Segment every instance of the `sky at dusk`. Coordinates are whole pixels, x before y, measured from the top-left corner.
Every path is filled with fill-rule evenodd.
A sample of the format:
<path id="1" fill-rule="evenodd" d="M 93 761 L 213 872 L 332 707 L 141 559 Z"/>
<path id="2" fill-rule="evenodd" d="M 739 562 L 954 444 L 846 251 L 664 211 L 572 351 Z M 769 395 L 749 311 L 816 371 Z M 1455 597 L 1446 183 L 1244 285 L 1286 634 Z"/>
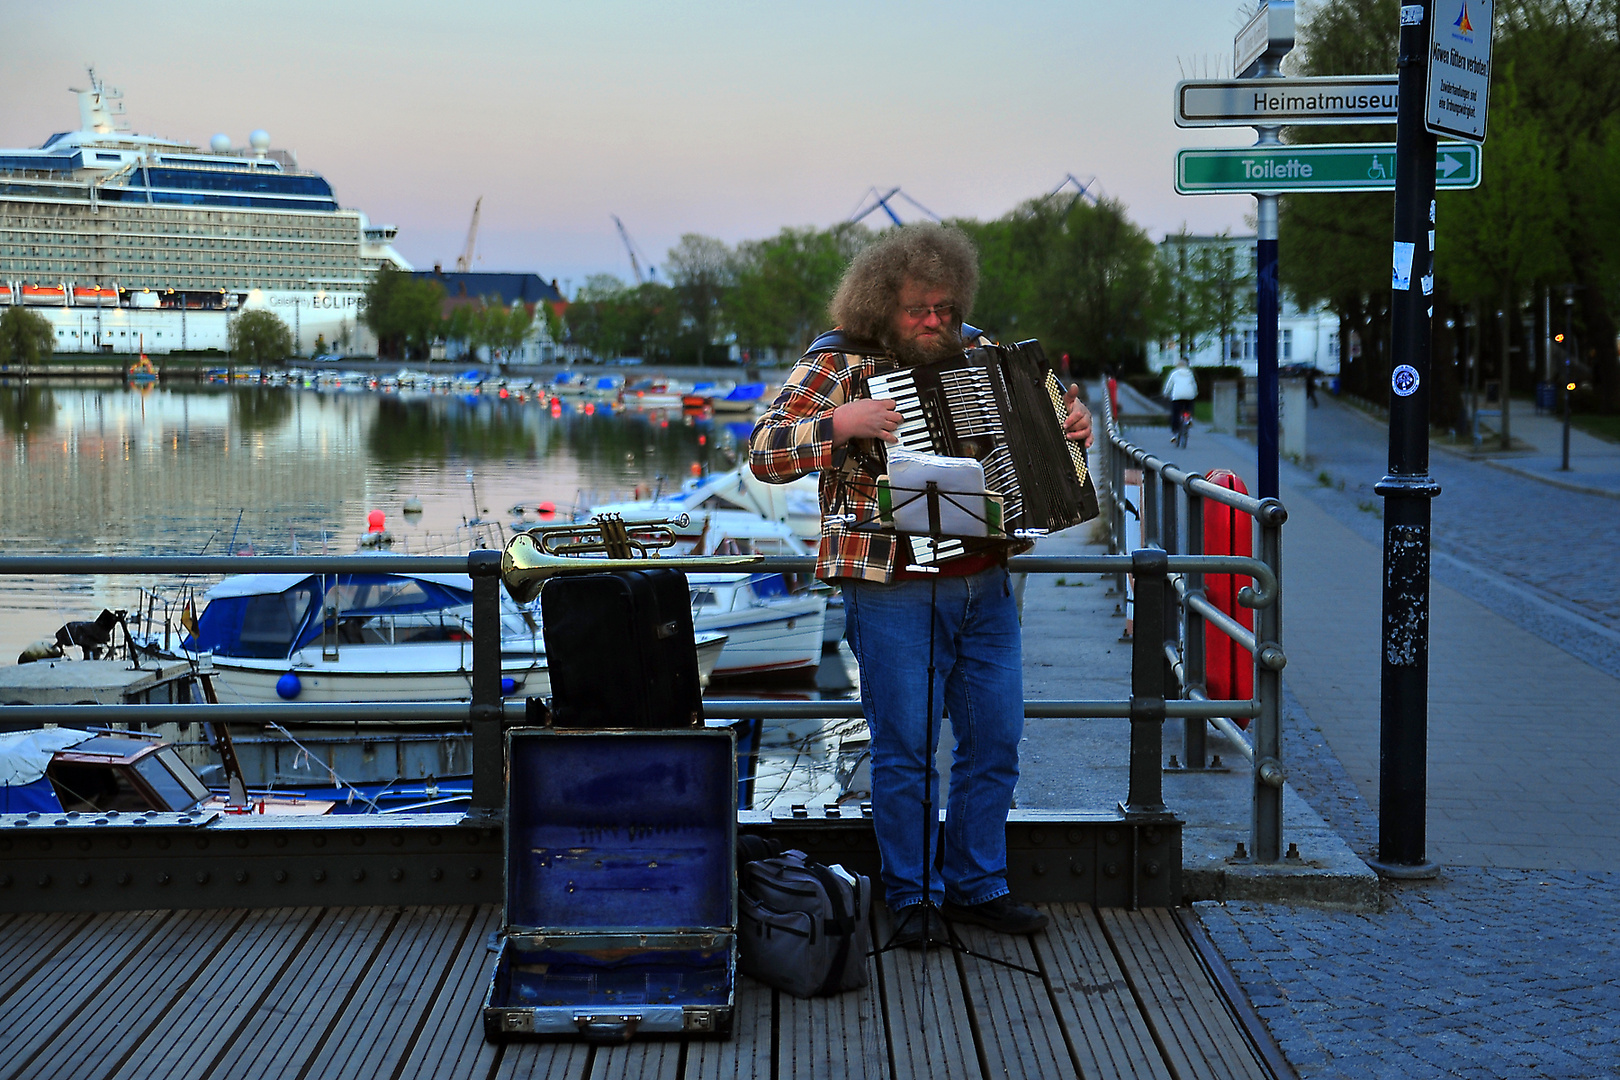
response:
<path id="1" fill-rule="evenodd" d="M 1172 91 L 1178 78 L 1229 76 L 1233 36 L 1243 21 L 1238 0 L 1146 0 L 973 3 L 570 3 L 278 2 L 243 7 L 182 3 L 147 9 L 57 0 L 8 10 L 0 54 L 0 147 L 36 146 L 79 120 L 71 88 L 84 88 L 89 63 L 109 87 L 121 87 L 131 129 L 205 144 L 220 131 L 242 146 L 256 127 L 331 182 L 341 204 L 399 228 L 398 250 L 419 268 L 452 263 L 463 247 L 474 201 L 483 198 L 475 269 L 532 271 L 575 287 L 590 273 L 632 274 L 611 215 L 619 215 L 646 261 L 657 265 L 683 233 L 703 233 L 731 242 L 772 235 L 785 226 L 827 226 L 849 218 L 870 188 L 899 187 L 939 216 L 991 219 L 1075 175 L 1120 201 L 1155 239 L 1177 229 L 1247 231 L 1251 197 L 1177 197 L 1171 180 L 1177 147 L 1251 145 L 1253 129 L 1179 130 L 1173 124 Z M 900 201 L 906 221 L 921 213 Z"/>

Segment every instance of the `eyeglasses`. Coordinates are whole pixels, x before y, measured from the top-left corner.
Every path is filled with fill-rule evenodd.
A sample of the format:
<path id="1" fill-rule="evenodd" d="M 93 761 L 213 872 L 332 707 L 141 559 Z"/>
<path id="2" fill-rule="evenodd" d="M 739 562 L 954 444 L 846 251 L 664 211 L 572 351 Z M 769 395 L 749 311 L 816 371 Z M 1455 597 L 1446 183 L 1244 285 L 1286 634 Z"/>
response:
<path id="1" fill-rule="evenodd" d="M 948 303 L 934 305 L 906 306 L 901 309 L 910 319 L 921 320 L 932 314 L 938 317 L 942 321 L 947 321 L 955 314 L 956 305 Z"/>

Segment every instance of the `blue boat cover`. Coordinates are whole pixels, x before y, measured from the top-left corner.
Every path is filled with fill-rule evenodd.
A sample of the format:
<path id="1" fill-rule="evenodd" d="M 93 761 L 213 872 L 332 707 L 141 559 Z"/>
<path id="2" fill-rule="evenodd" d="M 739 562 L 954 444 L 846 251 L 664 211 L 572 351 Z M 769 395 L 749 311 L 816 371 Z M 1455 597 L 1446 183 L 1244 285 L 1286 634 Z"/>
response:
<path id="1" fill-rule="evenodd" d="M 335 576 L 308 575 L 277 592 L 221 596 L 211 599 L 199 618 L 197 633 L 181 642 L 183 651 L 213 653 L 217 655 L 270 659 L 282 658 L 321 635 L 323 586 L 334 584 L 340 595 L 338 607 L 343 616 L 397 615 L 448 610 L 471 604 L 472 592 L 418 576 L 386 574 L 353 574 Z"/>

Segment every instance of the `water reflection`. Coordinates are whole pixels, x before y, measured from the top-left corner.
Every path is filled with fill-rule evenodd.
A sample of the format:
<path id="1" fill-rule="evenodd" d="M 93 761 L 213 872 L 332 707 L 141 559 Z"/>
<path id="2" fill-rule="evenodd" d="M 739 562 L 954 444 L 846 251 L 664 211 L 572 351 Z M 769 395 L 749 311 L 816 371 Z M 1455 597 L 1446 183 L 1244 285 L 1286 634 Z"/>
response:
<path id="1" fill-rule="evenodd" d="M 383 511 L 399 552 L 466 551 L 478 536 L 503 535 L 509 506 L 554 503 L 561 512 L 679 485 L 695 468 L 727 469 L 736 460 L 727 428 L 669 412 L 631 412 L 485 396 L 333 392 L 252 385 L 143 387 L 27 383 L 0 386 L 0 430 L 7 453 L 0 457 L 0 554 L 95 554 L 346 553 L 354 550 L 371 510 Z M 744 733 L 748 756 L 742 774 L 757 808 L 780 802 L 817 804 L 859 797 L 862 723 L 772 722 Z M 86 579 L 0 577 L 0 664 L 70 620 L 92 616 L 103 607 L 135 608 L 142 588 L 177 586 L 182 579 L 104 575 Z M 731 685 L 715 691 L 719 697 L 754 697 L 751 687 Z M 408 499 L 420 502 L 420 514 L 403 513 Z"/>

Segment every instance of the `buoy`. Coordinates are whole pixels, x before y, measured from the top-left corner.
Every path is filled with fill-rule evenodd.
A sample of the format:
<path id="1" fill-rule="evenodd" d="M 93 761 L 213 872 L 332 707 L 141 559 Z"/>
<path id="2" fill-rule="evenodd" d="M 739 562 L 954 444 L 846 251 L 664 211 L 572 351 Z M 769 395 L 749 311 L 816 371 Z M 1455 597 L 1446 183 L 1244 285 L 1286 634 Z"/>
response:
<path id="1" fill-rule="evenodd" d="M 423 512 L 423 506 L 422 501 L 417 497 L 413 496 L 406 499 L 403 508 L 403 512 L 407 514 L 419 514 Z"/>
<path id="2" fill-rule="evenodd" d="M 695 461 L 691 463 L 690 470 L 691 476 L 698 477 L 702 475 L 702 467 L 700 462 Z"/>
<path id="3" fill-rule="evenodd" d="M 501 692 L 502 696 L 508 696 L 514 693 L 518 687 L 515 679 L 510 677 L 503 677 L 501 681 Z"/>
<path id="4" fill-rule="evenodd" d="M 697 441 L 698 445 L 702 446 L 706 445 L 707 438 L 705 433 L 699 433 Z"/>
<path id="5" fill-rule="evenodd" d="M 384 531 L 386 518 L 384 512 L 379 509 L 374 509 L 369 512 L 367 519 L 368 523 L 368 532 L 376 533 Z"/>
<path id="6" fill-rule="evenodd" d="M 549 517 L 554 515 L 556 511 L 555 503 L 549 501 L 543 501 L 538 506 L 538 510 L 541 516 Z"/>
<path id="7" fill-rule="evenodd" d="M 301 694 L 301 681 L 296 673 L 290 671 L 283 674 L 276 683 L 276 689 L 278 696 L 285 700 L 294 700 Z"/>

